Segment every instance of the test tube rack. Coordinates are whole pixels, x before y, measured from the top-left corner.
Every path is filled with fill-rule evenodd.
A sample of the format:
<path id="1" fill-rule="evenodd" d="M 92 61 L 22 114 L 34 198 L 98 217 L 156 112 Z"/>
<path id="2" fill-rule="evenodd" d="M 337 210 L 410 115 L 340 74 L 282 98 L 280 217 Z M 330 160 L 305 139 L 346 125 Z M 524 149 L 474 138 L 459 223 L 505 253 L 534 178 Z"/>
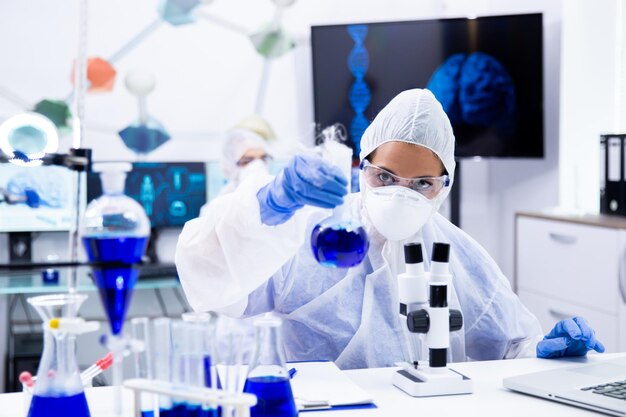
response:
<path id="1" fill-rule="evenodd" d="M 156 380 L 140 379 L 129 379 L 124 382 L 124 387 L 133 391 L 134 397 L 134 417 L 142 417 L 142 392 L 162 395 L 200 402 L 218 406 L 227 407 L 234 409 L 234 417 L 250 417 L 250 408 L 257 404 L 257 399 L 255 395 L 244 393 L 228 393 L 224 390 L 196 387 L 186 387 L 184 391 L 169 382 Z"/>

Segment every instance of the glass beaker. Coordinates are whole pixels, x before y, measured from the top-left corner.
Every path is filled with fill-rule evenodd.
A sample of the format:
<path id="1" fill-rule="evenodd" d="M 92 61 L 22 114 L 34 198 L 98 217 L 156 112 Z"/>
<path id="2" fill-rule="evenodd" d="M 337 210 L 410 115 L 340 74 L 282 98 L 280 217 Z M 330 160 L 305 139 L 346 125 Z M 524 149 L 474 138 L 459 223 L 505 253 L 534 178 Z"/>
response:
<path id="1" fill-rule="evenodd" d="M 76 359 L 76 335 L 57 329 L 53 329 L 50 325 L 51 319 L 75 318 L 81 305 L 88 296 L 74 293 L 32 297 L 27 300 L 36 310 L 44 322 L 44 346 L 37 374 L 37 379 L 29 410 L 28 417 L 53 417 L 66 415 L 70 409 L 72 416 L 81 417 L 90 417 L 89 409 L 85 396 Z"/>
<path id="2" fill-rule="evenodd" d="M 311 235 L 311 246 L 316 259 L 322 266 L 331 267 L 348 268 L 360 264 L 367 254 L 369 247 L 369 240 L 367 234 L 359 221 L 352 217 L 344 203 L 335 208 L 332 215 L 315 226 Z M 352 150 L 334 139 L 338 128 L 334 128 L 330 133 L 326 133 L 327 139 L 322 146 L 324 159 L 329 160 L 341 170 L 348 182 L 346 190 L 350 191 Z"/>
<path id="3" fill-rule="evenodd" d="M 134 286 L 138 278 L 138 270 L 136 266 L 141 260 L 145 252 L 150 234 L 150 222 L 142 206 L 124 194 L 126 173 L 132 169 L 131 163 L 100 163 L 94 165 L 93 170 L 100 173 L 103 195 L 89 203 L 83 216 L 80 233 L 89 260 L 96 263 L 92 268 L 94 280 L 109 320 L 112 336 L 107 345 L 113 354 L 113 384 L 116 388 L 115 393 L 115 415 L 121 415 L 121 393 L 123 352 L 126 348 L 126 344 L 120 337 Z"/>
<path id="4" fill-rule="evenodd" d="M 282 351 L 281 326 L 283 320 L 269 313 L 254 320 L 255 334 L 255 350 L 252 357 L 243 391 L 257 396 L 257 404 L 251 408 L 251 417 L 292 417 L 298 415 L 290 383 L 288 372 L 285 367 L 285 361 Z"/>

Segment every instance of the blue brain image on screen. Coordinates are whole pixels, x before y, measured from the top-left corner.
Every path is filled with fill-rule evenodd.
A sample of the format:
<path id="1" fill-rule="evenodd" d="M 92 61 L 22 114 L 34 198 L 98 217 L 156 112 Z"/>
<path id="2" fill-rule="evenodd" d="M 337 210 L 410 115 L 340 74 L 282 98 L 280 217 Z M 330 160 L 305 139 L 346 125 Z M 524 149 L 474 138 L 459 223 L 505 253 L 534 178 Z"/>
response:
<path id="1" fill-rule="evenodd" d="M 505 67 L 495 58 L 487 54 L 479 52 L 468 54 L 455 54 L 449 57 L 433 74 L 427 86 L 441 103 L 449 117 L 452 124 L 464 123 L 470 125 L 484 126 L 495 125 L 505 125 L 510 122 L 515 112 L 515 86 Z"/>

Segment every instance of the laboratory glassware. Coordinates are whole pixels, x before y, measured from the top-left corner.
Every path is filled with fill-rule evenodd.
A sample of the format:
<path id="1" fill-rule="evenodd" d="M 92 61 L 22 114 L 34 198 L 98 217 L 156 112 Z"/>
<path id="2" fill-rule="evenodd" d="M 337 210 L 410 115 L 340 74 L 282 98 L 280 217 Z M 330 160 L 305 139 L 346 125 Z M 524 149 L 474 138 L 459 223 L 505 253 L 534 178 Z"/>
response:
<path id="1" fill-rule="evenodd" d="M 162 381 L 169 382 L 171 378 L 171 363 L 172 346 L 171 323 L 171 319 L 166 317 L 161 317 L 153 320 L 153 331 L 154 335 L 153 346 L 153 362 L 155 379 Z M 170 397 L 160 394 L 158 398 L 159 412 L 160 417 L 174 417 L 172 401 Z"/>
<path id="2" fill-rule="evenodd" d="M 28 417 L 52 417 L 66 415 L 68 410 L 72 410 L 72 416 L 79 417 L 90 417 L 90 413 L 83 387 L 76 359 L 76 333 L 60 328 L 58 324 L 65 319 L 75 318 L 81 305 L 88 296 L 74 293 L 41 296 L 29 298 L 28 302 L 34 307 L 44 322 L 44 346 L 37 374 L 37 378 L 29 410 Z"/>
<path id="3" fill-rule="evenodd" d="M 151 359 L 152 355 L 151 349 L 150 330 L 150 320 L 146 317 L 136 317 L 131 320 L 131 334 L 134 341 L 141 342 L 142 348 L 134 351 L 136 378 L 152 379 Z M 141 417 L 154 417 L 154 395 L 142 392 L 141 407 Z"/>
<path id="4" fill-rule="evenodd" d="M 202 363 L 204 378 L 204 386 L 210 388 L 221 388 L 221 383 L 215 367 L 217 360 L 217 355 L 215 342 L 216 332 L 216 324 L 218 317 L 216 313 L 212 312 L 186 312 L 181 315 L 184 322 L 190 323 L 194 327 L 194 339 L 191 341 L 202 345 L 203 359 Z M 201 335 L 201 341 L 195 337 L 195 335 Z"/>
<path id="5" fill-rule="evenodd" d="M 126 173 L 132 169 L 131 163 L 100 163 L 94 165 L 93 170 L 100 173 L 103 195 L 89 203 L 82 220 L 81 235 L 85 250 L 90 261 L 96 263 L 92 269 L 95 283 L 109 320 L 112 336 L 108 342 L 109 349 L 113 352 L 113 384 L 116 388 L 115 393 L 115 412 L 119 417 L 122 408 L 121 401 L 122 368 L 123 352 L 126 347 L 121 335 L 123 325 L 133 289 L 138 277 L 138 270 L 136 266 L 141 260 L 145 252 L 150 232 L 150 223 L 143 207 L 129 197 L 124 195 Z"/>
<path id="6" fill-rule="evenodd" d="M 248 373 L 244 387 L 244 392 L 255 394 L 257 398 L 257 404 L 251 408 L 251 417 L 292 417 L 298 415 L 290 383 L 289 374 L 286 368 L 282 346 L 281 332 L 282 319 L 269 313 L 254 320 L 255 334 L 255 349 L 248 369 Z"/>
<path id="7" fill-rule="evenodd" d="M 365 230 L 356 217 L 351 215 L 345 203 L 336 207 L 331 215 L 315 226 L 311 235 L 311 246 L 316 259 L 322 266 L 345 268 L 359 265 L 367 254 L 369 247 L 369 240 Z M 350 191 L 352 150 L 334 139 L 336 128 L 332 126 L 325 130 L 327 138 L 322 147 L 324 159 L 329 161 L 339 168 L 344 176 L 348 181 L 347 190 Z"/>

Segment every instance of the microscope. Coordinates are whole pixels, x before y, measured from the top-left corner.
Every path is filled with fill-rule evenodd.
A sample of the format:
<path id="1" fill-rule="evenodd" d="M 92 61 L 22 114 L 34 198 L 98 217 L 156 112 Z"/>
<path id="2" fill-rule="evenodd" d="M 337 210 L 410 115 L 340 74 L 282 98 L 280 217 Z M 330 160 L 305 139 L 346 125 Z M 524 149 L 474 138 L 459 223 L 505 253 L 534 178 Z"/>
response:
<path id="1" fill-rule="evenodd" d="M 451 281 L 451 275 L 448 268 L 450 245 L 445 243 L 434 243 L 431 259 L 430 271 L 425 273 L 421 243 L 411 243 L 404 246 L 406 272 L 398 275 L 398 285 L 401 316 L 405 317 L 409 332 L 425 335 L 425 340 L 429 353 L 429 360 L 410 363 L 405 362 L 400 364 L 402 369 L 393 374 L 392 383 L 413 397 L 467 394 L 473 393 L 473 384 L 469 378 L 447 367 L 447 358 L 450 345 L 450 332 L 461 330 L 463 323 L 462 312 L 448 308 L 448 287 Z"/>

